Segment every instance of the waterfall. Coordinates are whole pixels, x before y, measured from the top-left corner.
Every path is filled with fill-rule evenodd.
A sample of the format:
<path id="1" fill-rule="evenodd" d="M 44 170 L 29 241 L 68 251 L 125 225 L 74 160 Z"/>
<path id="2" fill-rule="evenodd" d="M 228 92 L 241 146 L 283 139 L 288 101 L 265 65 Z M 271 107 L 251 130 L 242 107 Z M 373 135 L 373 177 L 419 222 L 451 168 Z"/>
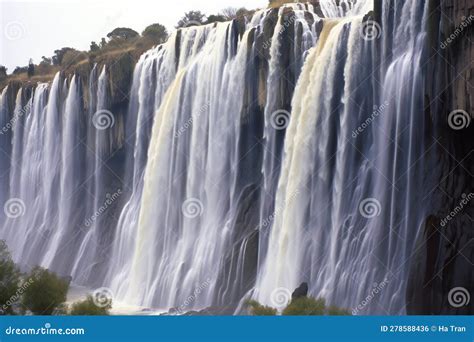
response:
<path id="1" fill-rule="evenodd" d="M 397 45 L 399 54 L 390 62 L 380 86 L 370 76 L 378 71 L 372 61 L 374 43 L 360 38 L 364 23 L 360 17 L 325 24 L 318 46 L 309 57 L 298 83 L 293 100 L 291 119 L 285 141 L 284 160 L 276 198 L 275 220 L 271 231 L 266 261 L 258 275 L 255 298 L 266 304 L 274 305 L 275 294 L 282 289 L 290 291 L 306 280 L 310 285 L 309 293 L 341 306 L 354 308 L 376 288 L 382 285 L 385 290 L 359 313 L 379 313 L 381 308 L 390 313 L 404 313 L 405 293 L 410 254 L 419 228 L 426 216 L 426 207 L 420 202 L 426 187 L 423 177 L 425 170 L 422 161 L 426 148 L 420 143 L 415 143 L 419 130 L 423 131 L 423 77 L 422 62 L 424 33 L 421 26 L 414 27 L 426 10 L 425 5 L 406 2 L 401 10 L 404 14 L 396 24 L 401 32 L 395 32 L 394 37 L 400 37 L 408 26 L 415 28 L 404 37 L 410 44 Z M 374 112 L 372 125 L 362 132 L 357 129 L 369 116 Z M 409 155 L 399 153 L 409 150 Z"/>
<path id="2" fill-rule="evenodd" d="M 112 247 L 110 268 L 107 277 L 107 281 L 114 290 L 118 298 L 123 298 L 128 287 L 129 278 L 135 247 L 135 238 L 140 208 L 140 202 L 143 190 L 144 172 L 147 161 L 147 155 L 154 115 L 160 104 L 166 90 L 174 77 L 176 56 L 173 47 L 176 42 L 176 35 L 169 40 L 165 47 L 160 46 L 144 54 L 140 59 L 135 69 L 131 91 L 131 98 L 128 110 L 130 117 L 127 123 L 128 132 L 126 140 L 131 142 L 132 147 L 127 162 L 127 171 L 125 181 L 131 184 L 129 198 L 121 213 Z"/>
<path id="3" fill-rule="evenodd" d="M 41 237 L 34 228 L 42 214 L 42 166 L 43 154 L 41 148 L 44 141 L 44 129 L 42 123 L 43 113 L 47 103 L 48 88 L 46 84 L 40 84 L 29 96 L 21 88 L 17 94 L 14 112 L 11 120 L 12 138 L 12 149 L 10 169 L 10 192 L 4 208 L 7 217 L 4 227 L 4 237 L 12 248 L 12 255 L 17 258 L 21 257 L 25 263 L 32 261 L 28 255 L 31 248 L 28 240 L 35 241 Z M 22 215 L 28 210 L 32 215 Z"/>
<path id="4" fill-rule="evenodd" d="M 80 202 L 84 195 L 81 190 L 81 188 L 84 176 L 84 172 L 82 168 L 85 164 L 82 140 L 85 136 L 83 110 L 81 106 L 81 81 L 75 76 L 73 76 L 64 105 L 64 114 L 62 120 L 62 129 L 60 158 L 59 169 L 59 187 L 58 202 L 61 206 L 61 210 L 57 213 L 57 229 L 52 230 L 48 237 L 48 243 L 43 262 L 48 267 L 56 270 L 62 274 L 68 274 L 69 268 L 76 255 L 71 251 L 77 251 L 77 231 L 76 227 L 80 225 L 85 212 L 82 207 L 77 207 L 76 203 Z"/>
<path id="5" fill-rule="evenodd" d="M 15 260 L 27 268 L 38 263 L 62 275 L 71 275 L 73 283 L 91 288 L 108 287 L 116 303 L 181 312 L 211 308 L 222 314 L 242 312 L 242 303 L 250 297 L 273 307 L 279 290 L 289 294 L 302 282 L 308 282 L 310 295 L 325 298 L 329 304 L 355 309 L 373 290 L 383 285 L 384 289 L 356 314 L 403 314 L 408 273 L 415 242 L 431 205 L 422 201 L 431 180 L 426 171 L 429 162 L 427 142 L 419 136 L 427 127 L 423 114 L 426 8 L 424 2 L 383 2 L 380 24 L 363 17 L 374 8 L 372 1 L 321 1 L 319 6 L 297 3 L 258 11 L 250 18 L 181 29 L 173 33 L 167 42 L 144 53 L 136 63 L 129 86 L 127 101 L 117 101 L 113 65 L 93 64 L 89 75 L 57 73 L 50 84 L 40 83 L 36 87 L 4 88 L 0 98 L 0 147 L 9 162 L 0 167 L 0 198 L 5 209 L 0 237 L 6 240 Z"/>
<path id="6" fill-rule="evenodd" d="M 11 156 L 11 127 L 12 123 L 10 117 L 10 110 L 8 100 L 8 91 L 9 87 L 8 86 L 3 89 L 0 95 L 0 125 L 1 129 L 0 134 L 0 151 L 5 159 L 9 160 Z M 8 200 L 9 184 L 9 163 L 2 163 L 0 166 L 0 203 L 4 203 Z M 2 212 L 1 216 L 4 221 L 4 215 Z"/>

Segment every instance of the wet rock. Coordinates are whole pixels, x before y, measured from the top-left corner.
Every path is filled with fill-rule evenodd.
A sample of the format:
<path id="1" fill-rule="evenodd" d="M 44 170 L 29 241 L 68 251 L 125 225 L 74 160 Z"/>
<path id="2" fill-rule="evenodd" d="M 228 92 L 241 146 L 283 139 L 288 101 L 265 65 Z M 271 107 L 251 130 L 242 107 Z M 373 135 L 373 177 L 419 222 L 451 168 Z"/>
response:
<path id="1" fill-rule="evenodd" d="M 300 286 L 293 291 L 292 296 L 292 300 L 303 297 L 306 297 L 308 293 L 308 284 L 305 282 L 303 282 Z"/>

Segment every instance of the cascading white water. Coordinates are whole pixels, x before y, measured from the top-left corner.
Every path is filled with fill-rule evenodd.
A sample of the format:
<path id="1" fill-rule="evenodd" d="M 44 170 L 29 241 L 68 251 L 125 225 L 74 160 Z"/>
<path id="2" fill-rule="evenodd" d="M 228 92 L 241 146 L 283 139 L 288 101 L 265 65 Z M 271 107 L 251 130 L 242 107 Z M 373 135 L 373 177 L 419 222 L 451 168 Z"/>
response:
<path id="1" fill-rule="evenodd" d="M 11 132 L 10 111 L 8 101 L 8 86 L 3 89 L 0 95 L 0 126 L 2 129 L 0 132 L 0 152 L 2 155 L 2 157 L 8 160 L 10 159 L 11 143 L 10 138 Z M 4 203 L 8 200 L 9 184 L 9 163 L 0 163 L 0 203 Z M 4 213 L 0 213 L 3 221 Z"/>
<path id="2" fill-rule="evenodd" d="M 131 183 L 131 192 L 120 216 L 114 241 L 112 247 L 110 268 L 106 280 L 114 290 L 118 298 L 124 298 L 129 285 L 129 276 L 135 248 L 135 237 L 137 228 L 143 185 L 144 172 L 147 161 L 147 155 L 154 115 L 159 106 L 166 90 L 174 77 L 176 55 L 173 47 L 176 43 L 176 35 L 168 41 L 165 47 L 160 46 L 144 54 L 140 59 L 135 69 L 134 73 L 129 110 L 129 114 L 135 115 L 126 123 L 130 133 L 125 137 L 133 146 L 133 156 L 127 162 L 127 172 L 125 181 Z"/>
<path id="3" fill-rule="evenodd" d="M 57 212 L 57 227 L 61 229 L 53 229 L 48 236 L 48 243 L 44 257 L 43 264 L 64 274 L 70 272 L 69 266 L 74 260 L 76 256 L 72 251 L 76 251 L 78 247 L 76 236 L 78 232 L 77 228 L 83 219 L 84 211 L 82 207 L 77 207 L 76 203 L 80 202 L 84 194 L 80 191 L 84 177 L 83 165 L 85 164 L 82 141 L 85 135 L 83 111 L 81 103 L 81 83 L 77 77 L 73 75 L 64 106 L 64 114 L 62 118 L 62 127 L 61 146 L 59 170 L 59 188 L 58 201 L 56 205 L 60 204 L 62 209 Z"/>
<path id="4" fill-rule="evenodd" d="M 30 267 L 38 262 L 84 286 L 110 286 L 117 302 L 163 309 L 177 308 L 181 311 L 228 305 L 231 313 L 249 295 L 271 306 L 275 289 L 290 291 L 306 280 L 311 295 L 324 297 L 330 303 L 354 309 L 369 293 L 374 284 L 384 283 L 385 290 L 359 313 L 403 313 L 409 259 L 418 228 L 425 216 L 425 208 L 419 204 L 424 179 L 422 155 L 425 147 L 417 143 L 416 130 L 423 128 L 422 97 L 424 39 L 423 4 L 415 2 L 396 3 L 396 17 L 391 16 L 388 1 L 383 3 L 380 40 L 366 39 L 363 17 L 373 7 L 370 1 L 323 1 L 318 9 L 306 4 L 288 4 L 278 10 L 260 10 L 245 24 L 235 21 L 177 30 L 166 43 L 144 53 L 135 67 L 124 124 L 112 103 L 109 67 L 95 65 L 89 75 L 87 102 L 83 97 L 83 79 L 78 74 L 68 79 L 58 73 L 51 85 L 41 84 L 32 90 L 25 87 L 18 91 L 13 116 L 8 104 L 9 89 L 4 89 L 0 98 L 0 123 L 5 126 L 13 117 L 12 138 L 0 137 L 0 146 L 11 144 L 9 176 L 2 179 L 0 199 L 19 198 L 25 206 L 23 216 L 5 218 L 1 237 L 6 239 L 15 259 Z M 118 171 L 106 163 L 117 150 L 124 150 L 124 171 L 120 186 L 123 193 L 117 219 L 103 207 L 114 185 L 109 179 Z M 361 211 L 366 200 L 377 207 L 378 215 Z M 114 127 L 100 128 L 102 113 L 115 122 Z M 374 120 L 360 132 L 359 127 L 372 115 Z M 411 153 L 400 155 L 397 145 Z"/>
<path id="5" fill-rule="evenodd" d="M 21 88 L 17 95 L 14 113 L 12 119 L 13 138 L 12 143 L 12 153 L 10 173 L 10 187 L 9 200 L 18 205 L 18 214 L 24 212 L 28 207 L 32 215 L 17 216 L 17 212 L 10 213 L 6 204 L 7 218 L 4 228 L 4 236 L 8 244 L 12 246 L 12 254 L 17 257 L 22 256 L 25 262 L 30 262 L 28 255 L 31 247 L 28 243 L 28 237 L 34 241 L 39 237 L 34 227 L 40 218 L 42 206 L 41 196 L 42 190 L 42 168 L 41 162 L 43 158 L 41 147 L 44 138 L 42 122 L 42 115 L 46 105 L 48 90 L 46 84 L 39 84 L 29 99 L 25 103 L 23 90 Z"/>
<path id="6" fill-rule="evenodd" d="M 319 5 L 323 14 L 327 18 L 334 18 L 350 16 L 357 15 L 363 15 L 367 13 L 373 9 L 373 2 L 365 0 L 341 0 L 337 1 L 329 0 L 319 0 Z"/>
<path id="7" fill-rule="evenodd" d="M 424 147 L 413 143 L 418 135 L 414 127 L 423 130 L 423 97 L 422 80 L 423 28 L 420 20 L 425 12 L 425 5 L 407 2 L 399 7 L 404 14 L 396 24 L 400 32 L 389 33 L 397 37 L 403 36 L 410 44 L 399 45 L 393 60 L 388 62 L 388 70 L 382 70 L 385 77 L 380 88 L 370 77 L 379 71 L 370 64 L 374 42 L 361 39 L 364 25 L 361 17 L 326 24 L 318 47 L 314 49 L 305 66 L 293 99 L 291 122 L 286 135 L 283 168 L 277 192 L 275 221 L 271 231 L 266 261 L 258 275 L 255 297 L 265 304 L 274 305 L 275 297 L 280 289 L 292 290 L 305 280 L 310 284 L 310 293 L 325 298 L 331 303 L 354 309 L 377 288 L 380 293 L 358 313 L 377 313 L 381 312 L 404 313 L 406 281 L 408 276 L 410 254 L 419 228 L 426 216 L 426 210 L 419 200 L 424 188 L 423 175 L 425 166 L 420 161 L 424 154 Z M 372 125 L 362 132 L 357 128 L 374 113 Z M 407 27 L 414 27 L 410 33 L 403 35 Z M 411 154 L 405 155 L 399 152 L 409 150 Z M 366 61 L 361 69 L 359 61 Z"/>

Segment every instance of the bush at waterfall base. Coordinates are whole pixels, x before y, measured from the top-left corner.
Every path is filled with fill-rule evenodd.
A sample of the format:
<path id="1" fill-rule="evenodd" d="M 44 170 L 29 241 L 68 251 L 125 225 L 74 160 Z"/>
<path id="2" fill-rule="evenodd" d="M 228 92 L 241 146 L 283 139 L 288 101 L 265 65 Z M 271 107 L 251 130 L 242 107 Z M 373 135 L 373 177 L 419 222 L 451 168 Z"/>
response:
<path id="1" fill-rule="evenodd" d="M 97 315 L 109 315 L 109 311 L 111 308 L 111 304 L 107 304 L 105 307 L 100 307 L 95 304 L 92 296 L 89 294 L 85 300 L 76 302 L 71 305 L 70 315 L 86 315 L 90 316 Z"/>
<path id="2" fill-rule="evenodd" d="M 39 315 L 52 315 L 58 308 L 62 313 L 63 309 L 63 305 L 66 300 L 67 293 L 69 288 L 69 283 L 68 281 L 57 276 L 56 274 L 38 266 L 37 265 L 26 278 L 33 280 L 29 286 L 25 289 L 22 300 L 23 306 L 34 314 Z"/>
<path id="3" fill-rule="evenodd" d="M 0 312 L 4 314 L 13 314 L 14 312 L 13 305 L 17 302 L 18 298 L 17 292 L 20 281 L 20 273 L 18 268 L 12 260 L 11 256 L 8 250 L 7 246 L 3 240 L 0 240 Z"/>
<path id="4" fill-rule="evenodd" d="M 291 301 L 289 305 L 283 310 L 282 315 L 307 315 L 305 316 L 314 315 L 325 315 L 325 300 L 321 298 L 316 299 L 311 297 L 301 297 L 295 299 Z"/>
<path id="5" fill-rule="evenodd" d="M 292 299 L 290 303 L 282 310 L 282 315 L 291 316 L 301 315 L 302 316 L 312 316 L 314 315 L 319 316 L 326 315 L 337 316 L 350 315 L 349 310 L 333 306 L 326 307 L 325 298 L 316 298 L 304 296 L 298 298 Z M 248 305 L 250 313 L 255 316 L 266 316 L 277 315 L 277 309 L 263 305 L 254 300 L 250 300 L 245 303 Z"/>
<path id="6" fill-rule="evenodd" d="M 249 306 L 251 314 L 257 316 L 274 316 L 277 314 L 277 310 L 274 308 L 268 306 L 264 306 L 254 300 L 250 300 L 245 303 Z"/>

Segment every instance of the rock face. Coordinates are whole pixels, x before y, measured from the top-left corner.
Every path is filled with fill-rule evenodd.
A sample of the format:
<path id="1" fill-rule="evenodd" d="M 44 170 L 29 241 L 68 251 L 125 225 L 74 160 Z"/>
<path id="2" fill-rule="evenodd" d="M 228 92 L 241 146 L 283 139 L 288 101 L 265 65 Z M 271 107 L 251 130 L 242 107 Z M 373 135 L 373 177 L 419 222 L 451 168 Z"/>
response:
<path id="1" fill-rule="evenodd" d="M 308 284 L 305 282 L 303 282 L 300 286 L 293 291 L 292 296 L 292 300 L 303 297 L 306 297 L 308 293 Z"/>
<path id="2" fill-rule="evenodd" d="M 474 314 L 474 308 L 474 232 L 473 228 L 474 208 L 474 185 L 472 181 L 474 173 L 474 130 L 473 117 L 474 113 L 473 90 L 474 78 L 472 64 L 474 56 L 474 0 L 446 0 L 444 1 L 431 1 L 432 14 L 429 20 L 430 30 L 430 39 L 434 56 L 427 72 L 428 78 L 426 85 L 427 90 L 425 115 L 428 122 L 432 122 L 433 131 L 424 132 L 437 137 L 437 142 L 433 147 L 437 157 L 438 185 L 433 191 L 431 200 L 435 203 L 439 210 L 426 218 L 423 235 L 419 236 L 407 293 L 407 313 L 412 314 Z"/>

